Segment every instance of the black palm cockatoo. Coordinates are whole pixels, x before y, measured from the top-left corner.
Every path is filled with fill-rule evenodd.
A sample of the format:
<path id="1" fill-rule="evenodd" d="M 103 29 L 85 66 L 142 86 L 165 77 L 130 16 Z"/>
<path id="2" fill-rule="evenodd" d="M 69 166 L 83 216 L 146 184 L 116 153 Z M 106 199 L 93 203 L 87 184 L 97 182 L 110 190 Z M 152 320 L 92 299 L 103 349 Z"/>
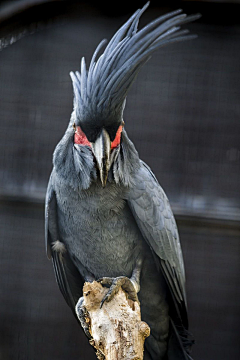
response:
<path id="1" fill-rule="evenodd" d="M 126 290 L 132 284 L 138 295 L 141 306 L 142 319 L 148 323 L 151 329 L 151 334 L 145 344 L 144 359 L 167 359 L 171 360 L 190 359 L 189 352 L 193 341 L 188 332 L 188 323 L 186 303 L 184 266 L 177 228 L 167 197 L 150 169 L 140 158 L 124 127 L 123 112 L 128 91 L 140 69 L 147 62 L 154 51 L 163 45 L 195 37 L 180 29 L 180 25 L 198 18 L 198 15 L 186 16 L 180 9 L 158 18 L 138 31 L 138 20 L 149 4 L 136 11 L 133 15 L 114 35 L 99 57 L 99 52 L 106 40 L 100 43 L 93 56 L 88 71 L 83 57 L 81 65 L 81 72 L 71 73 L 74 91 L 74 109 L 66 132 L 54 151 L 53 166 L 46 197 L 46 244 L 48 257 L 52 259 L 58 285 L 66 301 L 73 311 L 78 300 L 82 295 L 83 282 L 103 278 L 112 284 L 105 301 L 110 301 L 114 289 L 124 282 Z"/>

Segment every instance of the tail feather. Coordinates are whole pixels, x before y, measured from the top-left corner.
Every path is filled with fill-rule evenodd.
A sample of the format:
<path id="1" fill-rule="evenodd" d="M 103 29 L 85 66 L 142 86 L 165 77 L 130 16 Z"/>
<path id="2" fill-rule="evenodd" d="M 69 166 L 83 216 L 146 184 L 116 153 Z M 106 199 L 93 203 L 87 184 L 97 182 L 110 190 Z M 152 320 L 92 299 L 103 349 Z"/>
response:
<path id="1" fill-rule="evenodd" d="M 167 359 L 170 360 L 193 360 L 191 356 L 190 355 L 191 348 L 194 343 L 194 340 L 189 332 L 181 325 L 175 325 L 173 321 L 170 319 L 169 339 L 168 344 Z"/>

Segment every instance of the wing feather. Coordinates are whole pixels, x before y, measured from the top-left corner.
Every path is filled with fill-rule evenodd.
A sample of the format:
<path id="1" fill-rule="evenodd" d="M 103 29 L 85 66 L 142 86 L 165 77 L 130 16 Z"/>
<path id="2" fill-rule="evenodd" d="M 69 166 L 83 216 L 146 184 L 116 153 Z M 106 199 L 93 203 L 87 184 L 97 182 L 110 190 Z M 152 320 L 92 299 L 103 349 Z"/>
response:
<path id="1" fill-rule="evenodd" d="M 128 202 L 137 223 L 146 241 L 149 245 L 158 260 L 159 265 L 164 275 L 170 289 L 175 305 L 178 306 L 178 314 L 180 309 L 182 320 L 187 327 L 186 303 L 185 282 L 185 272 L 180 242 L 176 224 L 169 202 L 163 190 L 159 184 L 156 178 L 148 166 L 143 161 L 137 177 L 135 187 L 131 189 Z"/>
<path id="2" fill-rule="evenodd" d="M 63 242 L 59 233 L 58 228 L 57 207 L 57 203 L 53 185 L 53 175 L 51 175 L 48 186 L 46 198 L 45 217 L 45 238 L 46 248 L 47 254 L 49 259 L 52 258 L 53 266 L 56 279 L 61 292 L 65 300 L 72 310 L 75 316 L 75 306 L 78 300 L 82 295 L 82 289 L 84 281 L 77 268 L 73 262 L 69 253 L 65 247 L 63 251 L 57 251 L 53 245 L 58 241 Z"/>

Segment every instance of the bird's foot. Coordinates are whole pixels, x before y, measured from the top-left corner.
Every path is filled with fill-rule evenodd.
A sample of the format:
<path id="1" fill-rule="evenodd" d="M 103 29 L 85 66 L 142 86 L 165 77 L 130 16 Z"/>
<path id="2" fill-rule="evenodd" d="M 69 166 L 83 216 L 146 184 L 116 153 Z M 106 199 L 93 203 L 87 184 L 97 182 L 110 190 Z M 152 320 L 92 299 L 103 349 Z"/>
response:
<path id="1" fill-rule="evenodd" d="M 100 279 L 96 280 L 103 286 L 109 288 L 109 290 L 102 300 L 101 303 L 100 308 L 102 307 L 105 301 L 108 302 L 112 300 L 115 294 L 119 291 L 120 287 L 127 293 L 129 299 L 139 302 L 138 299 L 137 292 L 139 291 L 139 287 L 137 283 L 136 285 L 135 279 L 130 279 L 124 276 L 120 276 L 115 278 L 108 277 L 104 277 Z"/>
<path id="2" fill-rule="evenodd" d="M 75 309 L 76 309 L 76 313 L 79 320 L 84 331 L 86 335 L 89 339 L 92 339 L 92 336 L 89 330 L 90 328 L 90 318 L 88 312 L 85 307 L 84 304 L 84 299 L 82 296 L 78 301 L 78 302 Z"/>

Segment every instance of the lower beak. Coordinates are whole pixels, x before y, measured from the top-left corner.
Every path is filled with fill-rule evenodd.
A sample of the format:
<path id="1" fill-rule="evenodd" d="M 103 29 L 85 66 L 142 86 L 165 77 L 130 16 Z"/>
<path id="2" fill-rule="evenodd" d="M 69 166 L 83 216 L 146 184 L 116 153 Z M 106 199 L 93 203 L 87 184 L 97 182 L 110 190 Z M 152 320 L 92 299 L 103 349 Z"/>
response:
<path id="1" fill-rule="evenodd" d="M 108 133 L 104 128 L 102 131 L 95 142 L 91 144 L 93 153 L 96 159 L 97 164 L 100 174 L 100 179 L 103 187 L 105 187 L 107 182 L 108 174 L 111 165 L 110 161 L 111 145 L 111 141 Z"/>

